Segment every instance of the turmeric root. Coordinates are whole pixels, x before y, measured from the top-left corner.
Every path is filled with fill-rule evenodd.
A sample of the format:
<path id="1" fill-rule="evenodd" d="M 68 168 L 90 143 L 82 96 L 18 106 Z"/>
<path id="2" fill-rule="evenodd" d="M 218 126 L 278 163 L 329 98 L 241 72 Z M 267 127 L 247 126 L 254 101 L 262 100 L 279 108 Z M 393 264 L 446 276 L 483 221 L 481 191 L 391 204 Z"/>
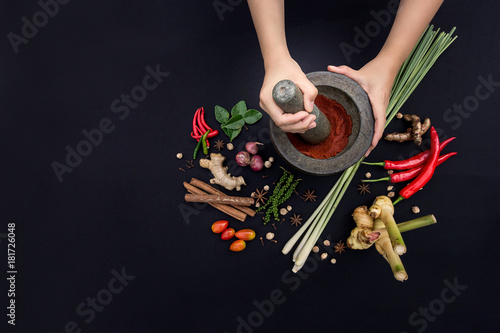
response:
<path id="1" fill-rule="evenodd" d="M 200 159 L 200 167 L 209 169 L 213 173 L 214 178 L 210 179 L 210 184 L 217 184 L 222 186 L 228 190 L 236 189 L 236 191 L 240 191 L 242 185 L 246 185 L 244 178 L 242 176 L 236 177 L 230 175 L 227 171 L 227 167 L 223 167 L 223 163 L 226 158 L 219 153 L 210 153 L 210 159 Z"/>
<path id="2" fill-rule="evenodd" d="M 426 118 L 421 122 L 419 117 L 415 115 L 407 114 L 403 116 L 404 120 L 411 122 L 411 126 L 406 132 L 400 133 L 395 132 L 384 136 L 384 139 L 388 141 L 404 142 L 406 141 L 413 140 L 419 146 L 422 142 L 422 136 L 430 127 L 431 123 L 429 118 Z"/>

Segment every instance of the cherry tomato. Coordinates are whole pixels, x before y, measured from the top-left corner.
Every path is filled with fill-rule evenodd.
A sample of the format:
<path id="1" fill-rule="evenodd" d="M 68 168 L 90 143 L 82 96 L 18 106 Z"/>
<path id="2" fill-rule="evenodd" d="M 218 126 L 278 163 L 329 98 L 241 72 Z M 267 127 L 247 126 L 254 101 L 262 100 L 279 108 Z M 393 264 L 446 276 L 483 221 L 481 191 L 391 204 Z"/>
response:
<path id="1" fill-rule="evenodd" d="M 230 246 L 230 250 L 234 252 L 239 252 L 245 249 L 246 248 L 246 244 L 244 240 L 235 240 Z"/>
<path id="2" fill-rule="evenodd" d="M 235 234 L 235 230 L 232 228 L 226 228 L 221 234 L 221 239 L 224 240 L 228 240 L 232 238 Z"/>
<path id="3" fill-rule="evenodd" d="M 217 233 L 222 233 L 228 226 L 228 221 L 224 220 L 219 220 L 221 221 L 217 221 L 212 224 L 212 228 L 211 226 L 213 232 L 219 234 Z"/>
<path id="4" fill-rule="evenodd" d="M 246 241 L 250 241 L 254 239 L 256 235 L 255 233 L 256 232 L 251 229 L 243 229 L 236 232 L 235 235 L 238 239 Z"/>

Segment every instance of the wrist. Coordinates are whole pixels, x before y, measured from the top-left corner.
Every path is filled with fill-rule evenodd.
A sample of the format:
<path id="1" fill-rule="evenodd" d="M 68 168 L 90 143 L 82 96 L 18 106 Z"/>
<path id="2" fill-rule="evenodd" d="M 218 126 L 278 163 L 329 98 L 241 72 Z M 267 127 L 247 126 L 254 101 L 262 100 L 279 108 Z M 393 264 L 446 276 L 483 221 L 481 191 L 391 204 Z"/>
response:
<path id="1" fill-rule="evenodd" d="M 285 61 L 287 61 L 292 60 L 291 56 L 286 46 L 282 47 L 274 48 L 271 51 L 267 52 L 263 52 L 263 54 L 264 66 L 266 71 L 273 67 L 275 67 L 281 63 Z"/>

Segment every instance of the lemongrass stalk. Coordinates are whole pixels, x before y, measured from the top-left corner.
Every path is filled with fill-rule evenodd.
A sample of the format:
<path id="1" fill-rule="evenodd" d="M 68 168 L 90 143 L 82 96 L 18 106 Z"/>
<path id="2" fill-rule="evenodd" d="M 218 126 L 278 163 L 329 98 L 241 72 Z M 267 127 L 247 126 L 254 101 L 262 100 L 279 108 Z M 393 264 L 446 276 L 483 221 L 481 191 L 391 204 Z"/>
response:
<path id="1" fill-rule="evenodd" d="M 434 215 L 430 214 L 419 218 L 400 223 L 396 224 L 398 228 L 401 233 L 413 230 L 437 223 L 437 221 Z"/>
<path id="2" fill-rule="evenodd" d="M 326 208 L 322 209 L 316 214 L 313 222 L 309 228 L 294 252 L 293 257 L 293 261 L 295 261 L 299 253 L 302 249 L 313 231 L 318 223 L 322 220 L 322 216 L 329 210 L 329 206 L 331 202 L 338 194 L 339 188 L 339 184 L 343 181 L 344 173 L 332 188 L 332 189 L 329 193 L 328 200 L 324 200 L 322 203 Z"/>
<path id="3" fill-rule="evenodd" d="M 341 186 L 341 189 L 336 196 L 328 210 L 326 212 L 326 217 L 319 221 L 315 229 L 296 258 L 295 263 L 296 266 L 303 266 L 314 246 L 323 231 L 338 205 L 344 194 L 349 184 L 361 163 L 362 159 L 351 167 L 344 171 L 343 176 L 348 176 Z"/>
<path id="4" fill-rule="evenodd" d="M 282 254 L 288 254 L 298 240 L 302 235 L 309 227 L 315 220 L 318 213 L 322 212 L 324 207 L 330 199 L 333 193 L 337 192 L 336 188 L 340 182 L 340 178 L 336 183 L 331 189 L 320 204 L 305 223 L 302 226 L 286 244 L 282 250 Z"/>

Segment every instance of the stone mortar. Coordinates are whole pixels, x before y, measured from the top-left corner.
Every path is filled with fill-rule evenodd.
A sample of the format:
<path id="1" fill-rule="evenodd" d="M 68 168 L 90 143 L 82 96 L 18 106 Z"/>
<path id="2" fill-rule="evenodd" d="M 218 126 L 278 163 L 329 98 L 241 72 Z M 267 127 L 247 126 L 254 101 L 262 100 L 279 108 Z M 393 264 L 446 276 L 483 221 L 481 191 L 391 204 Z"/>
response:
<path id="1" fill-rule="evenodd" d="M 279 155 L 289 164 L 300 171 L 309 174 L 326 176 L 331 175 L 344 170 L 356 163 L 364 154 L 370 146 L 373 136 L 373 132 L 374 120 L 371 105 L 367 93 L 353 80 L 343 75 L 325 71 L 307 73 L 308 79 L 317 87 L 318 93 L 330 99 L 335 100 L 342 105 L 351 117 L 353 123 L 352 130 L 347 146 L 340 153 L 333 157 L 326 159 L 315 159 L 307 156 L 298 151 L 290 142 L 287 135 L 271 120 L 270 123 L 270 132 L 272 141 Z"/>

